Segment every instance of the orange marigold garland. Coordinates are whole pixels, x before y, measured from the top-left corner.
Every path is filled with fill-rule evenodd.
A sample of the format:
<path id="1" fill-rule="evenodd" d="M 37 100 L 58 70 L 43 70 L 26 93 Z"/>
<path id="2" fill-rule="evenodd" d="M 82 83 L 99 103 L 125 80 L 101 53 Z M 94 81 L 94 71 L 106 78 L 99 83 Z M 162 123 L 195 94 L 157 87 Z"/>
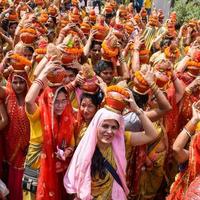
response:
<path id="1" fill-rule="evenodd" d="M 171 51 L 170 47 L 166 47 L 168 48 L 165 48 L 164 52 L 166 57 L 169 58 L 172 56 L 170 55 L 175 55 L 176 58 L 179 58 L 180 54 L 180 52 L 178 48 L 176 48 L 176 50 L 172 52 Z"/>
<path id="2" fill-rule="evenodd" d="M 126 97 L 127 98 L 131 97 L 130 96 L 128 92 L 123 88 L 119 86 L 115 85 L 107 87 L 107 91 L 106 89 L 107 93 L 110 92 L 116 92 Z"/>
<path id="3" fill-rule="evenodd" d="M 198 62 L 190 60 L 191 61 L 188 61 L 186 65 L 188 66 L 192 66 L 200 68 L 200 62 Z"/>
<path id="4" fill-rule="evenodd" d="M 13 54 L 9 57 L 11 58 L 12 65 L 15 70 L 24 70 L 25 65 L 26 66 L 30 66 L 32 65 L 31 61 L 26 58 L 25 57 L 18 54 Z"/>
<path id="5" fill-rule="evenodd" d="M 118 48 L 114 48 L 108 47 L 107 43 L 108 42 L 104 41 L 103 40 L 102 47 L 106 55 L 111 58 L 114 57 L 116 57 L 117 56 L 119 52 Z"/>
<path id="6" fill-rule="evenodd" d="M 142 75 L 140 71 L 136 71 L 134 75 L 136 78 L 142 85 L 147 86 L 148 86 L 148 83 L 147 82 Z"/>
<path id="7" fill-rule="evenodd" d="M 67 54 L 71 54 L 77 56 L 81 56 L 83 52 L 83 49 L 82 48 L 78 49 L 79 48 L 67 48 L 67 47 L 64 49 Z"/>
<path id="8" fill-rule="evenodd" d="M 36 30 L 35 30 L 32 28 L 23 28 L 19 31 L 22 33 L 30 33 L 36 35 Z"/>

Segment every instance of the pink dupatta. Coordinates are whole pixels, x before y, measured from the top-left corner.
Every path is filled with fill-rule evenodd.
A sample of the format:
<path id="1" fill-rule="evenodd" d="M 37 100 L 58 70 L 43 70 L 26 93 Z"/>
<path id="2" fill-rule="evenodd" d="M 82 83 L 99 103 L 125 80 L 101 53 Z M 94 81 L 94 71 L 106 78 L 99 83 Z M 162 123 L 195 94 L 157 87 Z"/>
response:
<path id="1" fill-rule="evenodd" d="M 113 151 L 114 156 L 117 168 L 117 172 L 122 182 L 123 188 L 114 180 L 113 184 L 112 193 L 112 199 L 116 199 L 125 200 L 128 193 L 128 189 L 126 185 L 126 179 L 125 175 L 126 171 L 125 145 L 124 138 L 124 129 L 125 131 L 123 117 L 120 115 L 106 109 L 102 107 L 95 115 L 87 129 L 85 134 L 78 146 L 71 161 L 70 165 L 65 175 L 64 180 L 64 185 L 68 193 L 76 193 L 78 197 L 82 200 L 90 200 L 93 198 L 91 194 L 91 164 L 93 155 L 96 147 L 97 141 L 97 129 L 104 120 L 111 119 L 116 119 L 120 126 L 119 130 L 114 138 L 112 143 Z"/>

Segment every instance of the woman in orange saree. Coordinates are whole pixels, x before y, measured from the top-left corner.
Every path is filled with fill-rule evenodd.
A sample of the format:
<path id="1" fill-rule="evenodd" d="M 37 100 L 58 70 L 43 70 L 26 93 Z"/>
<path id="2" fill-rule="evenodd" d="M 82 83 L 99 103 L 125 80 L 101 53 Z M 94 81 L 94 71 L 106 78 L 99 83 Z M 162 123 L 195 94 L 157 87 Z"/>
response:
<path id="1" fill-rule="evenodd" d="M 199 130 L 200 112 L 199 110 L 200 106 L 200 101 L 197 102 L 192 105 L 193 113 L 193 115 L 191 119 L 183 129 L 181 133 L 178 136 L 173 146 L 173 149 L 175 153 L 175 157 L 180 164 L 179 170 L 180 168 L 180 172 L 176 177 L 176 181 L 172 184 L 169 196 L 168 195 L 167 200 L 185 200 L 186 194 L 189 187 L 192 182 L 200 173 L 200 160 L 199 147 L 200 137 L 199 133 L 200 129 Z M 186 147 L 189 139 L 191 139 L 189 150 L 188 151 Z"/>

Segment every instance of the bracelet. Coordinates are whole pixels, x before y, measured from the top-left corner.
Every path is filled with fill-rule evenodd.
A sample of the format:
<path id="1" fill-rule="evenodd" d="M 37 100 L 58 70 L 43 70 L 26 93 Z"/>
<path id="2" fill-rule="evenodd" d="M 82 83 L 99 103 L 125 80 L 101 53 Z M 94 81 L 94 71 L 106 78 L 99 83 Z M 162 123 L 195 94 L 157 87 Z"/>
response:
<path id="1" fill-rule="evenodd" d="M 185 128 L 183 128 L 183 129 L 187 135 L 191 138 L 192 136 L 189 131 Z"/>
<path id="2" fill-rule="evenodd" d="M 134 51 L 139 51 L 141 49 L 137 48 L 134 48 Z"/>
<path id="3" fill-rule="evenodd" d="M 191 94 L 192 94 L 192 90 L 188 88 L 186 88 L 185 91 L 186 93 Z"/>
<path id="4" fill-rule="evenodd" d="M 124 63 L 125 61 L 124 57 L 120 57 L 119 59 L 120 63 Z"/>
<path id="5" fill-rule="evenodd" d="M 195 131 L 196 127 L 196 123 L 194 124 L 191 120 L 185 125 L 185 129 L 187 129 L 192 135 Z"/>
<path id="6" fill-rule="evenodd" d="M 61 33 L 60 32 L 59 37 L 60 37 L 64 38 L 65 36 L 65 34 Z"/>
<path id="7" fill-rule="evenodd" d="M 70 92 L 75 90 L 76 88 L 71 82 L 65 86 L 65 89 Z"/>
<path id="8" fill-rule="evenodd" d="M 143 109 L 140 108 L 139 110 L 135 112 L 137 116 L 139 116 L 143 113 Z"/>
<path id="9" fill-rule="evenodd" d="M 172 82 L 175 82 L 178 78 L 176 75 L 172 78 Z"/>
<path id="10" fill-rule="evenodd" d="M 158 87 L 155 82 L 151 84 L 150 87 L 154 94 L 155 93 L 156 93 L 158 89 Z"/>
<path id="11" fill-rule="evenodd" d="M 42 80 L 40 79 L 36 79 L 35 78 L 34 83 L 38 84 L 41 88 L 44 88 L 44 84 Z"/>
<path id="12" fill-rule="evenodd" d="M 49 57 L 46 55 L 43 57 L 47 59 L 48 62 L 51 58 L 52 57 Z"/>
<path id="13" fill-rule="evenodd" d="M 151 88 L 155 87 L 157 85 L 155 84 L 157 83 L 153 82 L 148 86 Z"/>

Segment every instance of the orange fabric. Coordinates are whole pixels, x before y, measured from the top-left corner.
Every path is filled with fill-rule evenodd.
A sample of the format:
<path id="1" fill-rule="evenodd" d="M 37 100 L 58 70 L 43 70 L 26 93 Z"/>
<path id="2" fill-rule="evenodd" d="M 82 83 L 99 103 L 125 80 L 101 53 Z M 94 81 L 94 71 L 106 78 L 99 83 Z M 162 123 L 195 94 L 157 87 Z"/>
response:
<path id="1" fill-rule="evenodd" d="M 62 161 L 56 158 L 55 154 L 57 146 L 63 150 L 70 145 L 71 140 L 73 136 L 73 127 L 74 119 L 72 111 L 71 103 L 68 103 L 59 121 L 55 116 L 51 117 L 51 112 L 53 103 L 53 99 L 56 91 L 56 88 L 47 87 L 41 96 L 39 100 L 39 104 L 41 109 L 41 122 L 43 129 L 43 137 L 44 139 L 42 152 L 41 157 L 41 163 L 40 174 L 38 182 L 38 187 L 37 191 L 36 200 L 61 200 L 62 198 L 60 192 L 58 177 L 57 172 L 65 171 L 69 163 L 69 159 L 66 161 Z M 67 146 L 63 146 L 64 143 Z"/>
<path id="2" fill-rule="evenodd" d="M 199 147 L 200 141 L 200 134 L 198 133 L 197 133 L 191 142 L 189 150 L 189 162 L 188 167 L 185 171 L 178 174 L 178 177 L 174 183 L 171 189 L 170 194 L 167 198 L 167 200 L 184 200 L 185 198 L 185 194 L 192 181 L 200 174 L 200 145 Z"/>

